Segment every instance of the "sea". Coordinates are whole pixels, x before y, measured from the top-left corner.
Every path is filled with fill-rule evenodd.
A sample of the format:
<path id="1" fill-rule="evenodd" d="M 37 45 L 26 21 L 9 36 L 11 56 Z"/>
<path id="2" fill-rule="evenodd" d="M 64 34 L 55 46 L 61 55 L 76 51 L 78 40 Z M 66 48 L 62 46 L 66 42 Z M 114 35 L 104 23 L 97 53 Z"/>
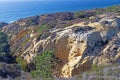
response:
<path id="1" fill-rule="evenodd" d="M 24 1 L 16 1 L 18 0 L 14 1 L 10 0 L 11 1 L 0 1 L 0 22 L 6 22 L 10 23 L 14 21 L 19 19 L 24 18 L 31 16 L 45 14 L 49 14 L 59 12 L 73 12 L 77 11 L 86 10 L 98 8 L 104 8 L 110 6 L 116 5 L 120 5 L 120 0 L 45 0 L 35 1 L 37 0 L 32 1 L 28 0 Z"/>

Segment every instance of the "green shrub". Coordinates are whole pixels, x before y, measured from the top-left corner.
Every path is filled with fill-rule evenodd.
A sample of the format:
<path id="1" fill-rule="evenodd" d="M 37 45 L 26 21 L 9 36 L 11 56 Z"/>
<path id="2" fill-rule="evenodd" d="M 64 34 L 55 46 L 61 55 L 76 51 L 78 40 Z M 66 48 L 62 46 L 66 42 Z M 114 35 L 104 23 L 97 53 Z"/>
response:
<path id="1" fill-rule="evenodd" d="M 88 72 L 97 72 L 106 67 L 104 66 L 106 65 L 101 65 L 99 66 L 95 64 L 93 64 Z"/>
<path id="2" fill-rule="evenodd" d="M 8 39 L 6 34 L 2 32 L 0 32 L 0 56 L 3 56 L 3 52 L 5 56 L 6 55 L 8 54 L 10 50 L 9 49 Z"/>
<path id="3" fill-rule="evenodd" d="M 120 12 L 120 6 L 113 6 L 106 8 L 105 11 L 108 12 Z"/>
<path id="4" fill-rule="evenodd" d="M 40 55 L 39 55 L 34 59 L 33 63 L 35 64 L 36 68 L 36 70 L 31 71 L 31 73 L 32 77 L 37 78 L 37 77 L 46 78 L 52 78 L 53 76 L 53 68 L 52 70 L 54 59 L 54 55 L 52 51 L 45 51 L 45 52 Z"/>
<path id="5" fill-rule="evenodd" d="M 97 15 L 105 13 L 114 12 L 120 12 L 120 5 L 116 5 L 118 6 L 112 6 L 105 8 L 98 8 L 91 12 L 87 11 L 83 11 L 75 12 L 74 15 L 75 18 L 87 18 L 91 16 Z"/>
<path id="6" fill-rule="evenodd" d="M 6 56 L 6 52 L 0 52 L 0 55 L 1 57 Z"/>
<path id="7" fill-rule="evenodd" d="M 41 25 L 43 26 L 37 26 L 35 30 L 35 32 L 43 33 L 41 32 L 48 30 L 50 28 L 46 25 Z"/>
<path id="8" fill-rule="evenodd" d="M 103 13 L 104 12 L 106 11 L 103 9 L 96 9 L 95 14 L 98 15 Z"/>
<path id="9" fill-rule="evenodd" d="M 101 8 L 95 10 L 95 14 L 97 15 L 105 13 L 114 12 L 120 12 L 120 6 L 111 6 L 103 9 L 99 9 Z"/>
<path id="10" fill-rule="evenodd" d="M 85 18 L 86 11 L 85 13 L 85 11 L 81 11 L 79 12 L 75 12 L 74 15 L 75 18 Z"/>
<path id="11" fill-rule="evenodd" d="M 22 70 L 23 69 L 25 71 L 27 67 L 27 63 L 22 57 L 18 57 L 17 59 L 16 57 L 16 63 L 17 61 L 20 66 Z"/>

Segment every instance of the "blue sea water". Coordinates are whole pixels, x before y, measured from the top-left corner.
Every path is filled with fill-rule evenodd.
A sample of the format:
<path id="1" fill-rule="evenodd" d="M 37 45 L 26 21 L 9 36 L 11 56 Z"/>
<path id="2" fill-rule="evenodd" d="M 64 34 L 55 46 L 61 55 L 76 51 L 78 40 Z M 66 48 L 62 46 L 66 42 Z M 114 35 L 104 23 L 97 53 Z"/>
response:
<path id="1" fill-rule="evenodd" d="M 70 12 L 84 10 L 92 9 L 97 8 L 101 8 L 109 6 L 116 5 L 120 4 L 120 0 L 66 0 L 62 1 L 64 0 L 59 1 L 55 0 L 51 1 L 43 0 L 45 1 L 15 1 L 9 2 L 11 1 L 6 2 L 8 1 L 4 2 L 5 1 L 1 2 L 0 3 L 0 23 L 1 21 L 8 22 L 9 22 L 17 20 L 21 18 L 23 18 L 36 15 L 46 14 L 60 12 Z"/>

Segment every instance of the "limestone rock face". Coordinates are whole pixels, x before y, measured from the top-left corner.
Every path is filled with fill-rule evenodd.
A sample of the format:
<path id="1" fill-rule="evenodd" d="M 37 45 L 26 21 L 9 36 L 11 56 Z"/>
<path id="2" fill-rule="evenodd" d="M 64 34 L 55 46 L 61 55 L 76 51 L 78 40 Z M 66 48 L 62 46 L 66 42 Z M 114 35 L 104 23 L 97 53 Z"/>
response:
<path id="1" fill-rule="evenodd" d="M 89 62 L 90 62 L 89 58 L 87 54 L 87 51 L 89 51 L 88 48 L 89 50 L 88 46 L 89 47 L 93 48 L 97 42 L 101 41 L 101 37 L 99 32 L 96 32 L 93 28 L 87 27 L 74 27 L 70 29 L 68 29 L 59 33 L 58 36 L 59 36 L 56 41 L 55 52 L 56 56 L 61 60 L 65 62 L 65 64 L 62 69 L 62 73 L 61 76 L 64 77 L 69 77 L 75 75 L 75 74 L 80 72 L 80 71 L 84 71 L 82 70 L 84 69 L 79 66 L 83 66 L 83 63 L 85 66 L 89 66 L 90 67 L 86 67 L 84 70 L 91 67 L 90 66 L 90 64 L 85 64 Z M 76 69 L 76 70 L 79 68 L 79 71 L 78 72 L 73 71 Z M 87 59 L 84 59 L 85 58 Z"/>
<path id="2" fill-rule="evenodd" d="M 61 73 L 62 71 L 61 76 L 64 77 L 69 77 L 74 75 L 80 72 L 86 70 L 84 69 L 89 69 L 91 64 L 87 64 L 91 61 L 89 56 L 87 53 L 87 52 L 89 48 L 87 47 L 92 47 L 90 48 L 94 47 L 97 42 L 101 41 L 101 37 L 99 32 L 93 31 L 95 30 L 88 27 L 88 29 L 89 29 L 91 30 L 83 29 L 86 27 L 76 27 L 76 30 L 75 27 L 71 28 L 70 30 L 66 30 L 59 33 L 59 38 L 57 38 L 55 48 L 55 53 L 57 57 L 61 60 L 65 62 L 64 66 L 62 68 Z M 82 67 L 83 65 L 85 66 L 89 66 L 83 69 Z"/>

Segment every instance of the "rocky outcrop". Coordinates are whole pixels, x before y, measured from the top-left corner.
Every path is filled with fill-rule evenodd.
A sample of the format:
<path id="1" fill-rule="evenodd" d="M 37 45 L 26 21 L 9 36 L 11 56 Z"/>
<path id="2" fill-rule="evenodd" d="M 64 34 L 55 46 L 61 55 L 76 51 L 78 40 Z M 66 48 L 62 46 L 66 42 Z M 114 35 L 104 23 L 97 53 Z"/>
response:
<path id="1" fill-rule="evenodd" d="M 65 64 L 62 68 L 62 75 L 60 76 L 66 77 L 70 77 L 74 75 L 80 73 L 78 72 L 83 72 L 85 70 L 89 69 L 91 64 L 90 65 L 92 58 L 91 59 L 92 53 L 89 53 L 90 50 L 95 47 L 96 43 L 101 41 L 101 37 L 99 33 L 99 32 L 94 31 L 94 29 L 82 27 L 76 27 L 76 29 L 72 29 L 74 30 L 70 33 L 66 33 L 65 34 L 61 36 L 61 34 L 64 33 L 64 32 L 59 33 L 61 37 L 60 38 L 57 42 L 56 46 L 55 47 L 55 53 L 59 59 L 65 62 Z M 62 36 L 66 35 L 68 34 L 69 37 L 67 39 Z M 59 41 L 60 40 L 62 41 Z M 66 42 L 67 41 L 69 42 Z M 58 45 L 60 46 L 57 46 Z"/>
<path id="2" fill-rule="evenodd" d="M 119 22 L 120 24 L 120 19 L 117 15 L 115 18 L 108 18 L 106 17 L 102 18 L 97 22 L 90 22 L 87 24 L 80 23 L 69 26 L 65 28 L 59 29 L 51 30 L 47 32 L 42 34 L 37 37 L 34 36 L 30 37 L 32 40 L 30 45 L 29 48 L 26 49 L 21 56 L 29 63 L 31 62 L 38 53 L 41 53 L 47 50 L 54 50 L 55 54 L 56 57 L 61 61 L 62 65 L 60 65 L 59 70 L 60 73 L 59 76 L 64 77 L 70 77 L 77 74 L 87 70 L 90 69 L 91 65 L 94 64 L 98 64 L 98 65 L 103 63 L 106 64 L 110 63 L 111 65 L 111 59 L 113 63 L 114 62 L 119 63 L 119 41 L 114 41 L 114 39 L 119 40 L 118 38 L 114 37 L 120 35 L 118 34 L 120 29 Z M 32 32 L 31 35 L 36 35 L 36 34 Z M 116 44 L 112 42 L 117 42 L 117 44 Z M 106 55 L 108 56 L 106 59 Z M 115 52 L 114 50 L 115 48 Z"/>
<path id="3" fill-rule="evenodd" d="M 116 64 L 116 63 L 120 64 L 120 45 L 119 40 L 120 42 L 120 36 L 119 35 L 120 33 L 118 33 L 118 35 L 112 38 L 112 39 L 104 48 L 101 52 L 100 55 L 96 56 L 96 57 L 93 62 L 93 63 L 98 65 L 105 64 L 113 64 L 111 63 Z"/>

